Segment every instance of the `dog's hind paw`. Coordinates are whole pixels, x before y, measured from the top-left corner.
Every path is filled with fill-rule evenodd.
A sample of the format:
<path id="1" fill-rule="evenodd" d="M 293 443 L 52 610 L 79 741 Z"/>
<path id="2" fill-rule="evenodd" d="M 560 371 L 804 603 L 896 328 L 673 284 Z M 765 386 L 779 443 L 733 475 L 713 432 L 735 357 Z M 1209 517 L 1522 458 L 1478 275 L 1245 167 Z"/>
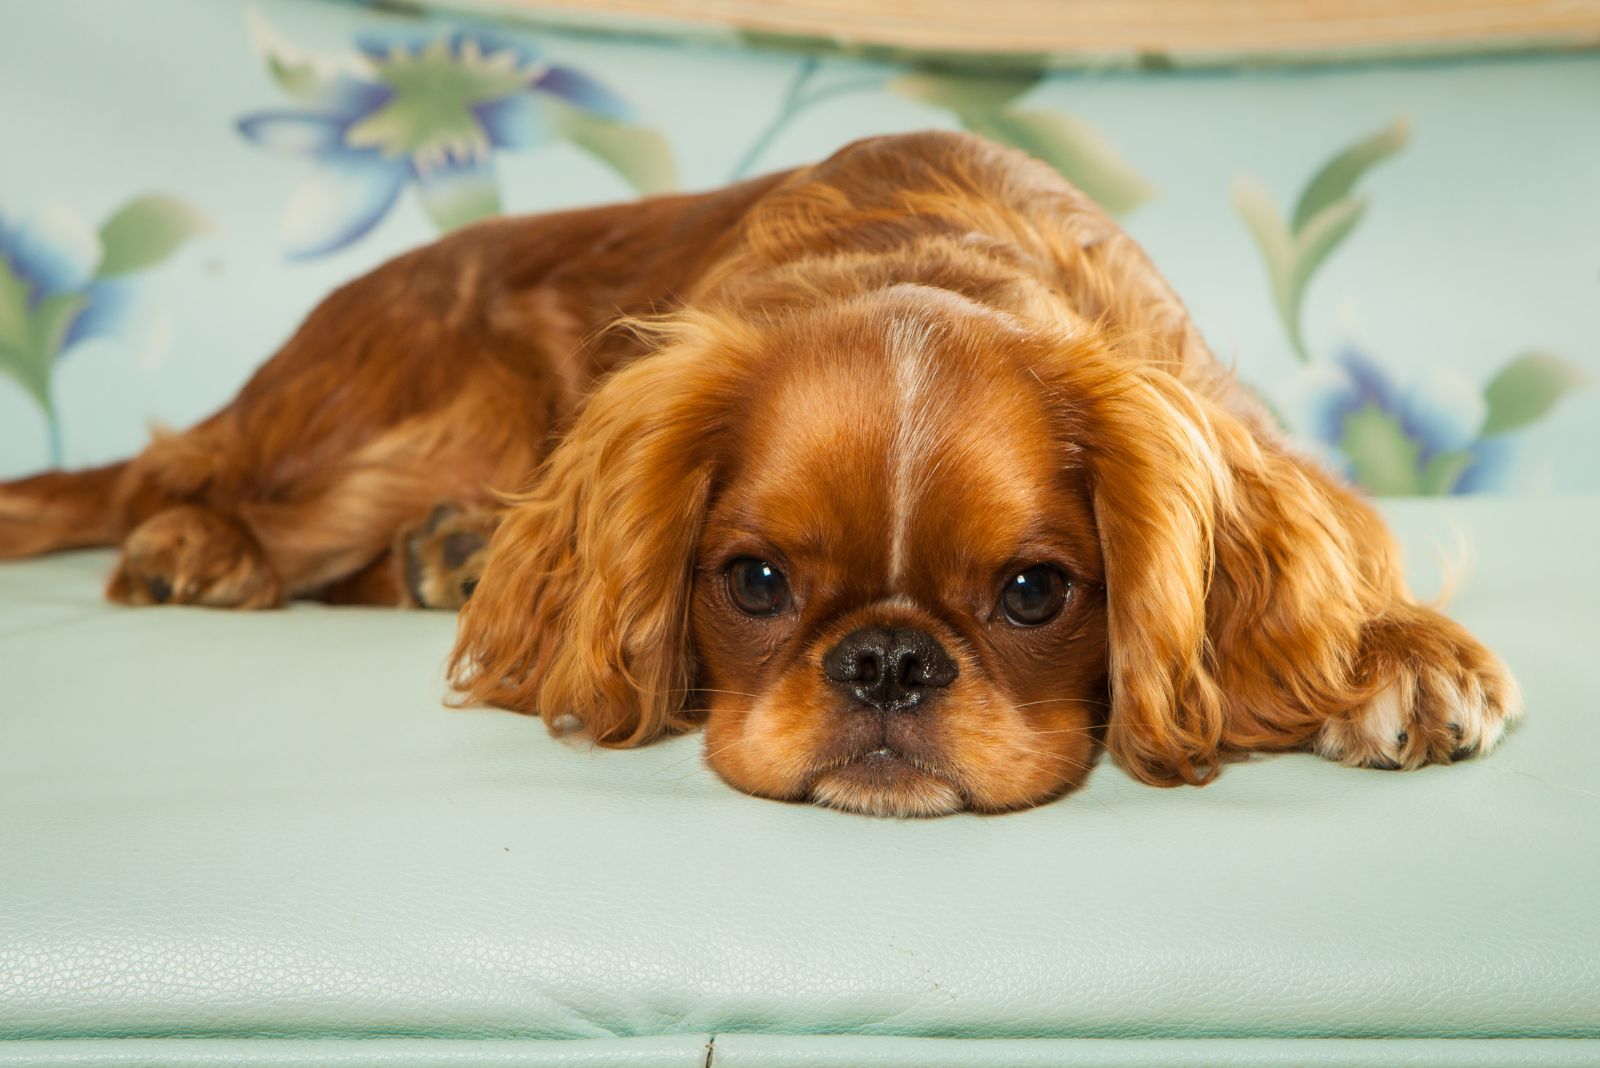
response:
<path id="1" fill-rule="evenodd" d="M 186 505 L 159 512 L 135 528 L 123 541 L 121 556 L 107 586 L 106 595 L 112 601 L 135 606 L 168 604 L 247 609 L 275 608 L 284 602 L 284 587 L 252 535 L 239 522 L 202 506 Z"/>
<path id="2" fill-rule="evenodd" d="M 476 587 L 486 559 L 489 540 L 498 522 L 498 514 L 463 509 L 451 504 L 440 504 L 421 526 L 402 531 L 397 538 L 395 557 L 400 564 L 407 603 L 418 607 L 456 610 L 463 606 Z"/>

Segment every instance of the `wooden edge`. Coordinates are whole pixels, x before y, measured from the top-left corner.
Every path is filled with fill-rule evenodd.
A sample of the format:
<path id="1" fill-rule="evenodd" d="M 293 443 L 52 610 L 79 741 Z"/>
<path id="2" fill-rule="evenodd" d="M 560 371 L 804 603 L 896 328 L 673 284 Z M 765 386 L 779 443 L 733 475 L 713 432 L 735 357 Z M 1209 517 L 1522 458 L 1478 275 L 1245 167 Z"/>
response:
<path id="1" fill-rule="evenodd" d="M 1600 48 L 1600 0 L 1226 0 L 1008 0 L 979 4 L 956 0 L 392 0 L 388 6 L 488 14 L 569 31 L 736 42 L 792 50 L 823 51 L 900 61 L 946 62 L 952 65 L 1207 67 L 1277 64 L 1295 65 Z"/>

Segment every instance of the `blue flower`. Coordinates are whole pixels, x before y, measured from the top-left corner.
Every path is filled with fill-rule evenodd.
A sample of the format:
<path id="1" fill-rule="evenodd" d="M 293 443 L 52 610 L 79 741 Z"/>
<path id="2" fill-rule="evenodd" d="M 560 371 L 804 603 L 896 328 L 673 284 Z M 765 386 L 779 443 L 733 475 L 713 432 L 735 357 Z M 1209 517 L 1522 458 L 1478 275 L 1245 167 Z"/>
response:
<path id="1" fill-rule="evenodd" d="M 18 222 L 0 215 L 0 371 L 12 377 L 39 405 L 46 417 L 53 460 L 61 462 L 60 430 L 51 393 L 53 367 L 61 357 L 86 339 L 118 335 L 132 317 L 134 274 L 166 259 L 182 242 L 209 226 L 208 220 L 178 199 L 148 194 L 125 203 L 96 232 L 66 208 L 53 207 Z"/>
<path id="2" fill-rule="evenodd" d="M 99 236 L 77 216 L 61 206 L 51 206 L 23 220 L 12 222 L 0 213 L 0 285 L 14 288 L 10 299 L 20 306 L 22 315 L 31 319 L 41 315 L 41 307 L 52 301 L 61 307 L 59 333 L 51 355 L 57 359 L 79 343 L 92 337 L 115 336 L 126 324 L 130 307 L 130 281 L 124 277 L 100 278 L 95 275 L 104 255 Z M 0 337 L 0 346 L 17 346 L 22 339 Z"/>
<path id="3" fill-rule="evenodd" d="M 1333 361 L 1310 363 L 1286 398 L 1286 413 L 1323 459 L 1372 492 L 1383 495 L 1432 495 L 1492 492 L 1508 488 L 1514 472 L 1514 443 L 1503 435 L 1483 436 L 1488 407 L 1482 390 L 1448 367 L 1435 367 L 1403 384 L 1396 383 L 1382 366 L 1359 350 L 1344 348 Z"/>
<path id="4" fill-rule="evenodd" d="M 575 69 L 544 62 L 532 47 L 483 32 L 455 32 L 426 36 L 412 34 L 362 35 L 357 41 L 359 55 L 339 64 L 302 60 L 278 41 L 263 40 L 270 67 L 280 84 L 309 107 L 258 112 L 240 119 L 237 127 L 245 137 L 271 150 L 312 159 L 316 170 L 294 192 L 286 213 L 288 252 L 295 259 L 323 255 L 358 240 L 382 219 L 405 187 L 414 185 L 431 219 L 445 230 L 497 213 L 501 203 L 494 168 L 495 150 L 531 148 L 555 137 L 545 106 L 555 103 L 607 121 L 628 122 L 632 116 L 627 104 L 596 80 Z"/>

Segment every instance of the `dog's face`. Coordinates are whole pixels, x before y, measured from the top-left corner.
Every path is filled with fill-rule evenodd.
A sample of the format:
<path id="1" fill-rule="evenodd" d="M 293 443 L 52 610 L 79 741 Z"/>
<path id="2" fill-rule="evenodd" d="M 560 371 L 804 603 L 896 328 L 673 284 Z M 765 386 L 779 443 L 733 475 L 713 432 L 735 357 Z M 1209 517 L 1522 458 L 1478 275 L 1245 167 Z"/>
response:
<path id="1" fill-rule="evenodd" d="M 1139 701 L 1168 702 L 1184 680 L 1170 650 L 1199 642 L 1203 530 L 1179 454 L 1189 449 L 1183 416 L 1095 342 L 1040 336 L 1014 319 L 936 290 L 900 287 L 823 313 L 780 318 L 765 326 L 703 321 L 675 326 L 660 351 L 621 371 L 598 392 L 535 486 L 496 533 L 484 579 L 462 618 L 455 677 L 470 699 L 581 722 L 601 744 L 630 744 L 705 720 L 707 761 L 726 781 L 752 794 L 895 816 L 1007 810 L 1046 801 L 1077 784 L 1090 768 L 1100 735 L 1139 721 Z M 1107 647 L 1118 626 L 1146 631 L 1112 662 Z M 1108 719 L 1108 689 L 1119 690 L 1129 713 Z"/>
<path id="2" fill-rule="evenodd" d="M 799 324 L 767 340 L 759 388 L 741 400 L 694 554 L 690 637 L 697 664 L 697 697 L 708 710 L 707 761 L 726 780 L 749 793 L 881 814 L 932 815 L 969 807 L 993 812 L 1038 802 L 1074 785 L 1090 766 L 1106 694 L 1104 578 L 1087 478 L 1025 362 L 967 309 L 947 303 L 931 309 L 882 304 Z"/>

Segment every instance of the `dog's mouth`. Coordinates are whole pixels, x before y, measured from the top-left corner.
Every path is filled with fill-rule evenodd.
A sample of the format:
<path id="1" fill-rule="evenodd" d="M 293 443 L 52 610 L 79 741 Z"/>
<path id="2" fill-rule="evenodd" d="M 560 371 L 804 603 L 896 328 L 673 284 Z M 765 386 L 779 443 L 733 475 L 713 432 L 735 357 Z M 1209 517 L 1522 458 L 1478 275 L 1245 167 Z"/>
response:
<path id="1" fill-rule="evenodd" d="M 948 814 L 962 809 L 967 805 L 960 791 L 948 776 L 921 759 L 886 745 L 859 754 L 822 771 L 813 782 L 810 799 L 819 805 L 872 815 L 899 817 L 928 817 Z"/>

